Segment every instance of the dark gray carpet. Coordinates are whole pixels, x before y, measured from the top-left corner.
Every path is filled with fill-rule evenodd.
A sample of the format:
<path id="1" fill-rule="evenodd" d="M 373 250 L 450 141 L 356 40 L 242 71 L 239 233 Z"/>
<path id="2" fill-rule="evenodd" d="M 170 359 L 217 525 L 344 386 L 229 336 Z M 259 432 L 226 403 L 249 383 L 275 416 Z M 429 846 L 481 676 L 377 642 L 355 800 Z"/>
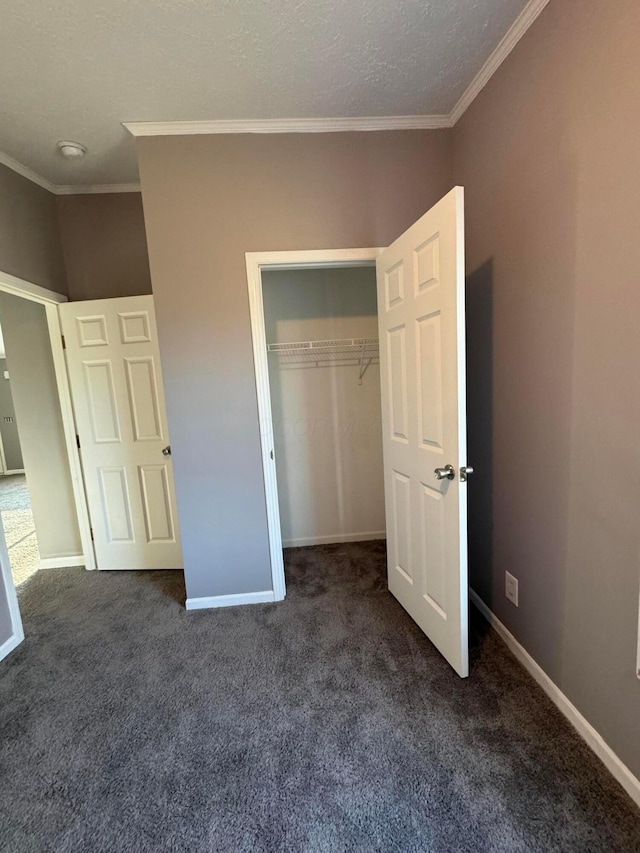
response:
<path id="1" fill-rule="evenodd" d="M 89 573 L 75 569 L 38 573 L 20 597 L 28 641 L 0 666 L 0 850 L 5 851 L 127 851 L 513 851 L 640 851 L 640 815 L 625 794 L 483 622 L 474 627 L 472 677 L 461 681 L 385 589 L 383 543 L 293 549 L 287 552 L 288 599 L 282 604 L 186 613 L 181 573 Z"/>

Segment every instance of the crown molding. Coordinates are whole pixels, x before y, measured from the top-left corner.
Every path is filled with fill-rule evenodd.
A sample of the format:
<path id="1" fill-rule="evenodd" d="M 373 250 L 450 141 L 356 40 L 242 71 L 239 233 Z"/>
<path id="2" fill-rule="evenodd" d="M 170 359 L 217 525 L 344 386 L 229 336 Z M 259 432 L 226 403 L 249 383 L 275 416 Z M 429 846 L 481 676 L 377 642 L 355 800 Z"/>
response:
<path id="1" fill-rule="evenodd" d="M 18 174 L 52 193 L 56 193 L 56 189 L 55 185 L 29 168 L 8 155 L 0 151 L 0 163 Z"/>
<path id="2" fill-rule="evenodd" d="M 109 193 L 132 193 L 141 191 L 140 185 L 136 183 L 126 184 L 74 185 L 56 185 L 10 156 L 0 152 L 0 164 L 5 166 L 25 178 L 38 185 L 52 194 L 57 195 L 102 194 Z"/>
<path id="3" fill-rule="evenodd" d="M 132 193 L 141 191 L 140 183 L 132 183 L 130 184 L 110 184 L 88 185 L 74 186 L 76 185 L 58 185 L 54 187 L 53 192 L 57 195 L 72 195 L 95 194 L 122 193 Z"/>
<path id="4" fill-rule="evenodd" d="M 530 0 L 526 5 L 456 104 L 449 115 L 450 126 L 453 127 L 487 83 L 500 66 L 505 60 L 551 0 Z"/>
<path id="5" fill-rule="evenodd" d="M 296 133 L 403 130 L 452 128 L 505 60 L 551 0 L 530 0 L 526 5 L 453 108 L 449 114 L 431 115 L 283 119 L 140 122 L 123 122 L 123 126 L 135 137 L 184 135 Z"/>
<path id="6" fill-rule="evenodd" d="M 450 128 L 450 117 L 446 115 L 418 115 L 414 116 L 346 117 L 218 120 L 187 121 L 141 122 L 123 122 L 123 126 L 135 137 L 186 135 L 245 134 L 321 133 L 431 129 Z"/>
<path id="7" fill-rule="evenodd" d="M 444 129 L 453 127 L 545 8 L 551 0 L 530 0 L 448 115 L 397 116 L 237 120 L 142 122 L 123 122 L 123 126 L 135 137 L 217 134 L 244 134 L 307 133 Z M 54 184 L 9 156 L 0 152 L 0 163 L 56 195 L 68 195 L 141 192 L 139 184 L 108 184 L 79 186 Z"/>

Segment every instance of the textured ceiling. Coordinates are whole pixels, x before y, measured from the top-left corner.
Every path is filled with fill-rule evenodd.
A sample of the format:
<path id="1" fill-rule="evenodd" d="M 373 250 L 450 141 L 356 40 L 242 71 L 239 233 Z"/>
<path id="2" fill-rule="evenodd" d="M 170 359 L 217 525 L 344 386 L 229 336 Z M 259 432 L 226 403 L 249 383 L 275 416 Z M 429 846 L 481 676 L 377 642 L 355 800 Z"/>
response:
<path id="1" fill-rule="evenodd" d="M 120 122 L 150 121 L 447 114 L 523 8 L 527 0 L 20 0 L 10 0 L 2 5 L 0 25 L 0 150 L 56 184 L 103 184 L 137 181 L 135 146 Z M 89 153 L 81 164 L 64 161 L 54 148 L 59 139 L 77 140 L 88 146 Z"/>

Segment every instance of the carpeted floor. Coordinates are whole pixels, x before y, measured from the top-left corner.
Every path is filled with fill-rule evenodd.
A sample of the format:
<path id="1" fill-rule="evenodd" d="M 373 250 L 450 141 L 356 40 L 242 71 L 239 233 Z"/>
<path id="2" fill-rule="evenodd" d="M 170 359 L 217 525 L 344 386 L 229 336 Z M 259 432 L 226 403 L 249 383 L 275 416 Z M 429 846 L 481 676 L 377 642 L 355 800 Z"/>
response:
<path id="1" fill-rule="evenodd" d="M 181 573 L 90 573 L 75 569 L 41 572 L 22 590 L 21 603 L 27 640 L 0 668 L 0 849 L 5 853 L 199 851 L 403 851 L 640 851 L 640 813 L 483 621 L 473 625 L 472 677 L 460 681 L 385 588 L 383 543 L 294 548 L 286 553 L 288 596 L 285 603 L 186 613 Z"/>
<path id="2" fill-rule="evenodd" d="M 39 568 L 39 552 L 26 478 L 24 474 L 0 476 L 0 511 L 10 562 L 13 580 L 16 588 L 26 582 Z"/>

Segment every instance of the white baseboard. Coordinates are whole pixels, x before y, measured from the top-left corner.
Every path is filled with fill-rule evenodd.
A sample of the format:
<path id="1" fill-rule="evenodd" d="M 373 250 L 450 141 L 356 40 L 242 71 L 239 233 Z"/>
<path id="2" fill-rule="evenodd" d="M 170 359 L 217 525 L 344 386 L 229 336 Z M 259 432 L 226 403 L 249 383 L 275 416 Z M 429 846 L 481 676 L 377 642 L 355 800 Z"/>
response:
<path id="1" fill-rule="evenodd" d="M 84 567 L 85 563 L 84 555 L 73 555 L 73 556 L 50 558 L 41 558 L 39 561 L 39 569 L 51 569 L 77 567 Z"/>
<path id="2" fill-rule="evenodd" d="M 532 676 L 607 768 L 614 777 L 619 782 L 636 804 L 640 805 L 640 782 L 617 756 L 591 724 L 585 718 L 517 640 L 474 591 L 469 589 L 470 599 L 505 643 L 516 658 Z"/>
<path id="3" fill-rule="evenodd" d="M 323 536 L 289 539 L 283 540 L 282 545 L 284 548 L 293 547 L 298 547 L 325 544 L 333 544 L 377 540 L 386 538 L 386 530 L 372 531 L 347 534 L 336 534 Z"/>
<path id="4" fill-rule="evenodd" d="M 193 598 L 187 598 L 185 606 L 187 610 L 213 608 L 273 602 L 275 600 L 273 590 L 238 594 L 233 594 L 217 596 Z"/>
<path id="5" fill-rule="evenodd" d="M 10 469 L 3 472 L 1 473 L 5 476 L 13 475 L 18 474 L 22 474 L 26 473 L 24 468 L 22 469 Z"/>

